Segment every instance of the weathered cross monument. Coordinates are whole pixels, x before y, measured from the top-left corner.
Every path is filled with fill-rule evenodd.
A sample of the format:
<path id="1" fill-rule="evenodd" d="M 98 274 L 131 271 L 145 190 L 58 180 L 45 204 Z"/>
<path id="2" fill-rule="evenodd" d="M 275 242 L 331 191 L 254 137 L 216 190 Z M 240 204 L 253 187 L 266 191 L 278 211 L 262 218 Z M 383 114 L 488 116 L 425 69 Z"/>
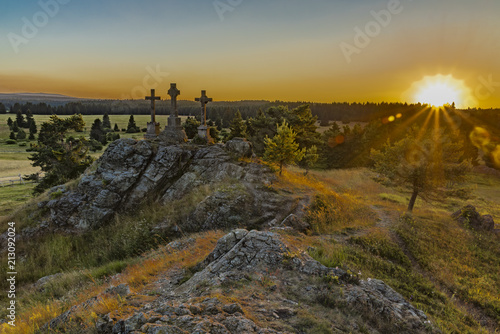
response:
<path id="1" fill-rule="evenodd" d="M 171 83 L 171 88 L 169 89 L 168 94 L 171 98 L 171 103 L 172 109 L 169 116 L 168 120 L 168 124 L 165 129 L 160 135 L 160 140 L 168 144 L 178 144 L 183 143 L 187 141 L 187 137 L 182 127 L 181 123 L 181 119 L 179 116 L 177 106 L 177 98 L 180 94 L 180 90 L 178 90 L 175 83 Z"/>
<path id="2" fill-rule="evenodd" d="M 208 102 L 212 102 L 214 100 L 211 98 L 207 97 L 205 89 L 201 91 L 201 97 L 194 100 L 201 103 L 201 124 L 199 128 L 198 126 L 198 135 L 199 137 L 204 139 L 208 142 L 212 141 L 211 140 L 209 129 L 207 126 L 207 119 L 206 106 Z"/>
<path id="3" fill-rule="evenodd" d="M 158 135 L 160 132 L 160 123 L 157 123 L 155 119 L 156 118 L 155 111 L 155 104 L 156 100 L 160 100 L 162 98 L 155 96 L 155 89 L 151 89 L 151 96 L 148 96 L 144 98 L 147 100 L 151 100 L 151 122 L 147 122 L 147 131 L 145 135 L 146 140 L 147 139 L 155 139 Z"/>

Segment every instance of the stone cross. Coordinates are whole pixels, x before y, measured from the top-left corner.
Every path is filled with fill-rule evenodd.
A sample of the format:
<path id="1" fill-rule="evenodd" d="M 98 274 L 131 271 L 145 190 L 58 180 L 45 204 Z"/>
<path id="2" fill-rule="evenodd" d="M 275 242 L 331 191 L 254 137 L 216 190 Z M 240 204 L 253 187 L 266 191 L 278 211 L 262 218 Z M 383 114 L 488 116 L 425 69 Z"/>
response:
<path id="1" fill-rule="evenodd" d="M 171 83 L 171 87 L 169 91 L 168 90 L 168 95 L 170 95 L 171 99 L 171 104 L 173 109 L 173 113 L 171 113 L 171 117 L 172 116 L 178 117 L 177 102 L 177 96 L 179 96 L 181 92 L 177 89 L 176 84 L 177 83 Z"/>
<path id="2" fill-rule="evenodd" d="M 148 96 L 144 98 L 147 100 L 151 100 L 151 123 L 155 123 L 155 101 L 161 99 L 161 97 L 156 97 L 155 94 L 155 89 L 151 89 L 151 96 Z"/>
<path id="3" fill-rule="evenodd" d="M 201 115 L 202 125 L 205 126 L 207 125 L 207 121 L 206 106 L 208 102 L 212 102 L 213 100 L 212 98 L 208 98 L 206 94 L 206 90 L 202 90 L 201 93 L 202 94 L 200 98 L 197 98 L 194 100 L 201 103 Z"/>

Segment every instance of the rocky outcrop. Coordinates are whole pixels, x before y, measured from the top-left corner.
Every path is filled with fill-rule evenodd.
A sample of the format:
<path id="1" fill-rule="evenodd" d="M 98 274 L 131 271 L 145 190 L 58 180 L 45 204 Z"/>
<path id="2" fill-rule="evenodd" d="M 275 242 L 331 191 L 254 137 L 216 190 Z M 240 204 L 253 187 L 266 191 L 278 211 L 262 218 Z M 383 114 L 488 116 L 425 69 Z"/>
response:
<path id="1" fill-rule="evenodd" d="M 97 333 L 104 333 L 121 334 L 136 333 L 158 334 L 163 333 L 183 334 L 198 333 L 213 333 L 228 334 L 235 333 L 284 334 L 290 332 L 279 332 L 275 330 L 258 326 L 255 322 L 247 318 L 241 306 L 236 303 L 224 303 L 217 298 L 208 298 L 201 301 L 195 299 L 191 299 L 183 303 L 171 303 L 159 306 L 151 310 L 145 310 L 135 314 L 127 318 L 114 321 L 109 315 L 104 316 L 97 324 Z"/>
<path id="2" fill-rule="evenodd" d="M 480 215 L 474 206 L 468 205 L 452 214 L 452 218 L 467 227 L 479 231 L 494 231 L 495 225 L 492 215 Z"/>
<path id="3" fill-rule="evenodd" d="M 342 325 L 338 323 L 338 317 L 330 319 L 319 319 L 337 332 L 350 332 L 360 324 L 370 333 L 411 333 L 436 332 L 423 312 L 415 308 L 400 295 L 383 282 L 375 279 L 361 280 L 353 279 L 352 275 L 339 268 L 328 268 L 313 259 L 305 252 L 299 251 L 287 243 L 286 239 L 275 233 L 243 230 L 235 230 L 221 238 L 212 252 L 193 269 L 197 271 L 189 280 L 179 280 L 177 268 L 162 274 L 155 283 L 149 283 L 147 289 L 138 293 L 131 293 L 126 284 L 113 287 L 64 313 L 47 324 L 44 329 L 55 329 L 61 326 L 75 313 L 91 306 L 107 294 L 118 294 L 124 298 L 120 310 L 106 314 L 100 314 L 96 324 L 96 332 L 105 334 L 154 333 L 270 333 L 296 333 L 301 320 L 301 312 L 308 309 L 318 311 L 321 307 L 355 315 Z M 239 294 L 247 297 L 237 299 L 231 297 L 231 290 L 226 290 L 222 298 L 220 290 L 239 282 L 246 282 L 248 293 Z M 191 239 L 184 242 L 175 241 L 165 248 L 174 252 L 194 246 Z M 256 284 L 252 284 L 256 277 L 270 277 Z M 300 303 L 289 299 L 291 295 L 300 296 Z M 330 300 L 326 306 L 318 300 Z"/>
<path id="4" fill-rule="evenodd" d="M 213 228 L 225 228 L 237 226 L 245 222 L 245 226 L 256 227 L 276 219 L 282 220 L 296 209 L 297 203 L 289 196 L 280 195 L 266 188 L 273 182 L 275 175 L 267 168 L 259 164 L 239 161 L 238 158 L 251 156 L 251 144 L 242 140 L 229 141 L 226 145 L 199 146 L 179 145 L 170 146 L 144 141 L 136 141 L 129 138 L 113 142 L 97 162 L 93 170 L 87 171 L 73 190 L 58 186 L 55 196 L 51 195 L 51 200 L 40 205 L 49 211 L 47 220 L 54 228 L 79 231 L 98 227 L 110 220 L 117 212 L 134 211 L 144 202 L 159 202 L 165 205 L 182 198 L 202 186 L 213 186 L 213 193 L 204 198 L 186 220 L 179 222 L 165 222 L 166 225 L 176 225 L 184 231 L 198 231 Z M 225 182 L 225 187 L 216 187 Z"/>

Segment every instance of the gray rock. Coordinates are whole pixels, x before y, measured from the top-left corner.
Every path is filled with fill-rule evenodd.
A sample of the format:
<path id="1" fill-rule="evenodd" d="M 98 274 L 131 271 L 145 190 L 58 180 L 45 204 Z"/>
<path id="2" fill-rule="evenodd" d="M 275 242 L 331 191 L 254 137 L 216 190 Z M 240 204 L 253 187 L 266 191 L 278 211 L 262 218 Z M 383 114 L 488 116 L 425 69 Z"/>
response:
<path id="1" fill-rule="evenodd" d="M 253 145 L 244 138 L 233 138 L 226 143 L 225 148 L 231 153 L 238 158 L 249 158 L 253 156 Z"/>
<path id="2" fill-rule="evenodd" d="M 467 227 L 475 230 L 482 231 L 488 231 L 492 232 L 494 230 L 495 224 L 493 219 L 491 215 L 487 215 L 481 216 L 478 212 L 475 207 L 471 205 L 468 205 L 452 214 L 452 218 Z"/>
<path id="3" fill-rule="evenodd" d="M 259 227 L 273 219 L 282 220 L 296 209 L 296 202 L 291 196 L 278 194 L 262 186 L 271 184 L 276 176 L 266 167 L 252 163 L 246 163 L 235 161 L 231 153 L 235 145 L 245 147 L 251 146 L 249 142 L 234 140 L 228 146 L 218 145 L 198 147 L 178 145 L 168 146 L 129 139 L 122 139 L 112 143 L 93 167 L 87 171 L 74 190 L 58 187 L 53 190 L 64 189 L 61 197 L 53 199 L 43 206 L 51 210 L 48 219 L 50 224 L 69 232 L 97 228 L 110 221 L 117 212 L 134 211 L 140 203 L 159 201 L 167 205 L 171 201 L 178 200 L 202 186 L 207 186 L 215 188 L 220 184 L 219 189 L 200 202 L 195 210 L 185 220 L 170 223 L 179 231 L 188 232 L 218 228 L 225 229 L 241 226 Z M 167 233 L 176 233 L 166 224 L 161 229 Z"/>
<path id="4" fill-rule="evenodd" d="M 370 279 L 366 281 L 361 281 L 360 285 L 350 285 L 345 288 L 345 294 L 346 302 L 349 306 L 366 314 L 372 314 L 375 318 L 382 317 L 389 320 L 397 327 L 401 327 L 413 329 L 423 329 L 427 320 L 427 316 L 421 311 L 415 308 L 400 295 L 382 281 L 374 279 Z"/>
<path id="5" fill-rule="evenodd" d="M 104 293 L 106 294 L 117 295 L 123 297 L 125 297 L 131 293 L 130 287 L 126 284 L 121 284 L 115 287 L 111 287 L 105 290 Z"/>

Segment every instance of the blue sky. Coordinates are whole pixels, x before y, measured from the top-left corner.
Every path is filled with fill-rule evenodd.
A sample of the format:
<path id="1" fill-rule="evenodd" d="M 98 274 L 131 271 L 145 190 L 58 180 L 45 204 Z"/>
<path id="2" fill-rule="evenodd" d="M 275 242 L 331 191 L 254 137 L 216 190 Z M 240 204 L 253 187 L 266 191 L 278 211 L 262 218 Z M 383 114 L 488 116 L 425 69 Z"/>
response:
<path id="1" fill-rule="evenodd" d="M 65 4 L 59 4 L 59 11 L 33 36 L 13 48 L 12 33 L 23 38 L 24 17 L 33 24 L 34 16 L 44 11 L 38 1 L 1 0 L 0 16 L 0 92 L 39 91 L 86 97 L 117 98 L 138 95 L 153 85 L 158 89 L 168 89 L 169 82 L 177 82 L 183 88 L 183 98 L 192 98 L 202 89 L 211 90 L 218 100 L 263 99 L 334 101 L 401 101 L 412 84 L 426 76 L 451 75 L 468 87 L 472 95 L 479 84 L 478 78 L 492 76 L 500 81 L 499 65 L 500 39 L 499 19 L 500 2 L 491 0 L 470 1 L 464 0 L 400 0 L 398 13 L 391 15 L 389 24 L 379 27 L 367 46 L 360 48 L 355 45 L 356 27 L 364 31 L 367 24 L 376 23 L 372 12 L 386 11 L 395 0 L 248 0 L 236 1 L 222 0 L 218 2 L 195 0 L 136 0 L 72 0 Z M 500 93 L 495 89 L 488 98 L 475 99 L 482 106 L 498 105 Z M 147 68 L 160 68 L 165 75 L 155 82 L 145 79 L 149 74 Z M 347 57 L 341 43 L 356 47 L 357 51 Z M 214 3 L 231 8 L 220 16 Z M 44 4 L 59 0 L 42 0 Z"/>

